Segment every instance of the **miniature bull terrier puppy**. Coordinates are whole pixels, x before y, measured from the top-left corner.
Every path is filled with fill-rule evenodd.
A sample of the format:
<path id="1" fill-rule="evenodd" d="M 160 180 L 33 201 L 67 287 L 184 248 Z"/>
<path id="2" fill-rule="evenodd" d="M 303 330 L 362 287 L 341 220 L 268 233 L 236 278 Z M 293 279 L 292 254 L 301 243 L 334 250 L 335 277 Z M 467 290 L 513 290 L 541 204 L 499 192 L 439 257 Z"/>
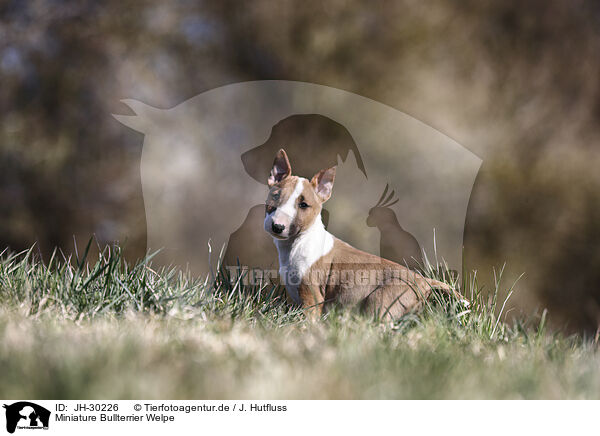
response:
<path id="1" fill-rule="evenodd" d="M 292 174 L 291 165 L 285 152 L 282 148 L 276 155 L 268 181 L 269 191 L 266 203 L 266 215 L 264 221 L 264 230 L 272 236 L 278 251 L 280 277 L 290 298 L 296 303 L 303 306 L 311 318 L 318 317 L 334 305 L 356 307 L 365 312 L 374 314 L 380 318 L 394 319 L 418 308 L 430 295 L 434 288 L 459 295 L 449 285 L 433 279 L 426 278 L 404 266 L 357 249 L 337 238 L 326 230 L 321 219 L 322 205 L 331 197 L 335 176 L 336 166 L 322 170 L 309 180 Z"/>

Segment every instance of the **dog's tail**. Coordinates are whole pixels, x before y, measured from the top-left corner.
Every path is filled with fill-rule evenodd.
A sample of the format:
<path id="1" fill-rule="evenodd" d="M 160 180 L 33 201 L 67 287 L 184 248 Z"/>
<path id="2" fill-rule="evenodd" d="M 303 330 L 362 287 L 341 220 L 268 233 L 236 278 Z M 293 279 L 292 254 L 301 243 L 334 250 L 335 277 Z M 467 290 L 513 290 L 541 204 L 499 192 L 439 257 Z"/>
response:
<path id="1" fill-rule="evenodd" d="M 462 303 L 466 305 L 470 304 L 468 300 L 454 288 L 450 285 L 441 281 L 435 279 L 425 278 L 425 280 L 429 286 L 433 289 L 441 290 L 452 296 L 456 298 Z"/>

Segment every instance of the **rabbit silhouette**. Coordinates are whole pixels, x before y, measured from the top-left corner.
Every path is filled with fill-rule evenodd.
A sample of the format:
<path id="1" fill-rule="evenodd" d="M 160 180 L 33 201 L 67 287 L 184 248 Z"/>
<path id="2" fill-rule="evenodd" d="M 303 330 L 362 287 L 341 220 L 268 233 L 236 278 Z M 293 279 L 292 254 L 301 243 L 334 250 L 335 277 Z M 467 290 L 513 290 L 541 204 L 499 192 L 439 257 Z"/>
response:
<path id="1" fill-rule="evenodd" d="M 366 224 L 370 227 L 377 227 L 381 234 L 380 243 L 380 256 L 384 258 L 406 266 L 411 269 L 419 269 L 422 264 L 422 250 L 417 240 L 413 235 L 402 228 L 395 213 L 390 207 L 399 201 L 394 199 L 395 190 L 388 194 L 389 185 L 386 185 L 383 194 L 376 205 L 370 209 Z"/>

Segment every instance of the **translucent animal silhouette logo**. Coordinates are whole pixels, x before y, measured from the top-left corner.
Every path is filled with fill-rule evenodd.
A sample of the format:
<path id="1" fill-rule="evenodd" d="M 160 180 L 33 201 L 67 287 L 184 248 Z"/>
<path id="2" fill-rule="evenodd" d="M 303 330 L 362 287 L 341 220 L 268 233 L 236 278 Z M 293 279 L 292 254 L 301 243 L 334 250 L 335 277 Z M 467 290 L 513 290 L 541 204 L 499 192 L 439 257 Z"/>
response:
<path id="1" fill-rule="evenodd" d="M 204 273 L 215 266 L 221 252 L 227 262 L 253 267 L 277 268 L 277 253 L 272 242 L 262 229 L 267 179 L 276 149 L 285 148 L 296 172 L 306 177 L 337 163 L 338 167 L 333 195 L 326 205 L 324 220 L 330 232 L 360 249 L 410 263 L 411 259 L 444 259 L 452 269 L 461 270 L 463 233 L 468 201 L 482 159 L 451 139 L 423 123 L 391 107 L 343 90 L 309 83 L 285 81 L 258 81 L 233 84 L 207 91 L 170 109 L 161 110 L 134 100 L 123 100 L 136 115 L 114 115 L 121 123 L 145 134 L 141 163 L 141 174 L 150 250 L 160 249 L 159 262 L 190 267 L 193 272 Z M 406 253 L 392 251 L 393 245 L 407 245 Z M 378 202 L 384 190 L 388 191 L 382 201 Z"/>

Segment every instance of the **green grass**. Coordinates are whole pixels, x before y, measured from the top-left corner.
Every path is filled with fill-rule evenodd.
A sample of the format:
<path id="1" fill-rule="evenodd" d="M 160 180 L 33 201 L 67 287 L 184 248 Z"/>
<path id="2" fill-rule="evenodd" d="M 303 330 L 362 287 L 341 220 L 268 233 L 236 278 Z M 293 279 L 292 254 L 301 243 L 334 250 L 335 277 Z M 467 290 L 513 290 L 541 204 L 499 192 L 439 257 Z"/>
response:
<path id="1" fill-rule="evenodd" d="M 392 324 L 350 312 L 333 312 L 317 323 L 306 320 L 301 310 L 289 307 L 281 290 L 272 286 L 244 287 L 238 277 L 230 277 L 223 271 L 200 281 L 176 269 L 152 269 L 151 256 L 131 266 L 124 262 L 119 247 L 108 247 L 95 262 L 86 262 L 87 251 L 78 259 L 67 259 L 57 254 L 45 264 L 37 260 L 33 250 L 18 254 L 2 253 L 0 265 L 0 397 L 40 399 L 117 398 L 263 398 L 365 399 L 370 398 L 410 399 L 475 398 L 600 398 L 600 359 L 595 342 L 545 331 L 545 316 L 505 323 L 503 316 L 504 301 L 499 301 L 501 272 L 489 296 L 484 296 L 472 276 L 457 285 L 472 303 L 468 308 L 453 298 L 437 296 L 420 313 L 410 314 Z"/>

